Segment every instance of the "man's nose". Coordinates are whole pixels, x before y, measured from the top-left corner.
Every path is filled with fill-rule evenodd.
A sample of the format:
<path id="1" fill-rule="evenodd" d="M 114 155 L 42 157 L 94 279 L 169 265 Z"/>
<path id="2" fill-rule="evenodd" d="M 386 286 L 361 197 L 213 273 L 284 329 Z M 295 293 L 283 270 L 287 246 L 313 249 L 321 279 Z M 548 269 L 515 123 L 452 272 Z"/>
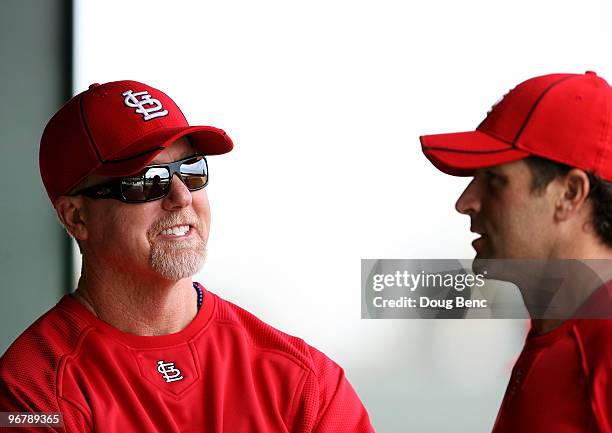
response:
<path id="1" fill-rule="evenodd" d="M 480 189 L 473 178 L 470 183 L 465 189 L 456 202 L 455 208 L 459 213 L 467 215 L 472 215 L 479 212 L 481 207 L 480 193 Z"/>
<path id="2" fill-rule="evenodd" d="M 166 197 L 164 197 L 162 205 L 167 210 L 171 210 L 183 208 L 189 206 L 192 201 L 192 194 L 176 172 L 173 176 L 169 192 Z"/>

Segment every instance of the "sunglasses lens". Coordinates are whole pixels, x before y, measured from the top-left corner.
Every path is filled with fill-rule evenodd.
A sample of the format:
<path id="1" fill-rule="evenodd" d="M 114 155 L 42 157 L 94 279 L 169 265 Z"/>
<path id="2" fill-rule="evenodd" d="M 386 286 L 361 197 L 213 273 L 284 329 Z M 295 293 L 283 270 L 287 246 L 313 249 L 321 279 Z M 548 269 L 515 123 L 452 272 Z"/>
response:
<path id="1" fill-rule="evenodd" d="M 126 177 L 121 179 L 121 192 L 125 201 L 130 202 L 141 202 L 159 199 L 165 196 L 169 191 L 171 179 L 170 173 L 170 169 L 166 167 L 150 167 L 145 169 L 144 173 L 137 177 Z M 207 184 L 208 180 L 208 169 L 206 160 L 204 156 L 197 156 L 187 160 L 180 165 L 180 175 L 183 181 L 189 190 L 193 191 L 204 188 Z"/>
<path id="2" fill-rule="evenodd" d="M 166 168 L 160 167 L 152 167 L 147 170 L 144 175 L 144 195 L 148 201 L 150 200 L 162 197 L 167 193 L 170 183 L 170 177 L 169 172 Z"/>
<path id="3" fill-rule="evenodd" d="M 169 172 L 166 168 L 160 167 L 152 167 L 145 171 L 143 176 L 131 178 L 123 178 L 121 185 L 122 193 L 126 200 L 133 202 L 152 200 L 162 197 L 167 193 L 170 182 Z"/>
<path id="4" fill-rule="evenodd" d="M 207 184 L 208 180 L 208 171 L 206 159 L 202 156 L 197 157 L 189 160 L 182 164 L 180 168 L 181 177 L 188 189 L 193 191 L 204 188 Z"/>

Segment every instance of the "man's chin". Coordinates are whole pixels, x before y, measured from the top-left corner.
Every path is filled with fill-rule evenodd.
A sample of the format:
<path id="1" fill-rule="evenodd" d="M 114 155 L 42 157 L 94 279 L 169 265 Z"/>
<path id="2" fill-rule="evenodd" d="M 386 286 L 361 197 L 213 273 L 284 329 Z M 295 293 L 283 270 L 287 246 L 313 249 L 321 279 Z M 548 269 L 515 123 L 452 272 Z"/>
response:
<path id="1" fill-rule="evenodd" d="M 169 252 L 162 249 L 153 249 L 150 260 L 151 267 L 161 276 L 169 280 L 176 281 L 186 278 L 191 277 L 200 271 L 205 263 L 207 250 L 205 244 L 199 246 L 199 248 L 191 249 L 176 250 Z"/>
<path id="2" fill-rule="evenodd" d="M 514 259 L 485 256 L 481 254 L 477 254 L 472 263 L 472 269 L 475 274 L 483 275 L 485 279 L 504 281 L 516 284 L 521 281 L 527 281 L 533 274 L 537 274 L 539 269 L 537 266 L 540 262 L 531 260 L 521 259 Z"/>
<path id="3" fill-rule="evenodd" d="M 484 257 L 477 253 L 472 263 L 472 270 L 474 274 L 485 274 L 484 270 L 487 270 L 488 263 L 488 259 Z M 485 273 L 488 274 L 488 272 Z"/>
<path id="4" fill-rule="evenodd" d="M 503 259 L 499 259 L 492 256 L 481 253 L 477 253 L 472 263 L 472 269 L 475 274 L 482 274 L 486 279 L 505 280 L 511 277 L 507 273 L 505 267 L 505 262 Z"/>

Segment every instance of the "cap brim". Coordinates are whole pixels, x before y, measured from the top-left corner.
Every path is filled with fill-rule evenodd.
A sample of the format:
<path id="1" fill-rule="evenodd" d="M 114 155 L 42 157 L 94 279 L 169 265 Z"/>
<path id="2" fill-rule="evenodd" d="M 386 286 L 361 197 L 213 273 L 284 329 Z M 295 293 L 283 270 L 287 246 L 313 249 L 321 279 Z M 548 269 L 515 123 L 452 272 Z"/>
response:
<path id="1" fill-rule="evenodd" d="M 529 153 L 518 149 L 506 142 L 497 139 L 480 131 L 463 132 L 420 136 L 422 151 L 435 167 L 447 174 L 458 176 L 472 176 L 475 170 L 515 161 L 528 157 Z"/>
<path id="2" fill-rule="evenodd" d="M 193 127 L 161 128 L 146 136 L 105 161 L 94 173 L 99 175 L 110 176 L 121 176 L 130 175 L 138 172 L 153 160 L 157 154 L 181 137 L 188 136 L 197 151 L 206 155 L 216 155 L 226 153 L 232 150 L 233 142 L 225 132 L 217 128 L 206 126 L 191 126 Z"/>

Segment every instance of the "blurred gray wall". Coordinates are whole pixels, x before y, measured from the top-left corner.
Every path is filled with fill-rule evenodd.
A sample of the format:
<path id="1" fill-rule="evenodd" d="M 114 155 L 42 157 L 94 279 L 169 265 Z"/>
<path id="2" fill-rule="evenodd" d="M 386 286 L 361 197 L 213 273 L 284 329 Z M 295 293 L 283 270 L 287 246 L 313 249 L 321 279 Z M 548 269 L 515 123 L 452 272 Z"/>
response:
<path id="1" fill-rule="evenodd" d="M 54 305 L 71 284 L 70 277 L 69 242 L 55 215 L 41 182 L 38 166 L 38 150 L 40 137 L 47 120 L 71 95 L 71 43 L 72 34 L 71 3 L 64 0 L 0 0 L 0 143 L 2 147 L 0 195 L 0 224 L 1 229 L 0 259 L 0 354 L 4 352 L 14 339 L 40 315 Z"/>

